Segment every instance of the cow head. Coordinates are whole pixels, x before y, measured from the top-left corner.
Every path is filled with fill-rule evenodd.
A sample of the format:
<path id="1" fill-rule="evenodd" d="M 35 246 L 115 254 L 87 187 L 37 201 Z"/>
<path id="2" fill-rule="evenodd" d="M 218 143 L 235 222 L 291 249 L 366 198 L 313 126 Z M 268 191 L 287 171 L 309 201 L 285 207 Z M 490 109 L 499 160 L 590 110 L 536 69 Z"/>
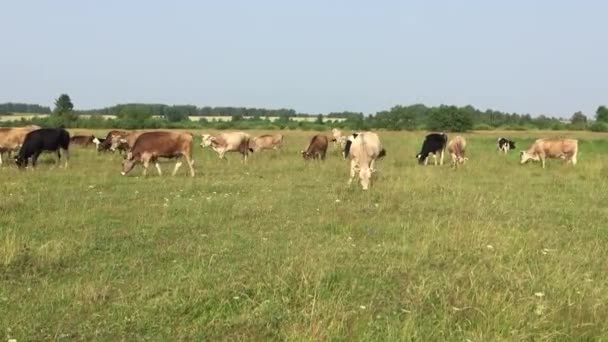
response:
<path id="1" fill-rule="evenodd" d="M 539 161 L 540 159 L 540 157 L 536 154 L 532 154 L 526 151 L 521 151 L 520 154 L 520 164 L 523 164 L 530 160 Z"/>
<path id="2" fill-rule="evenodd" d="M 112 136 L 111 140 L 110 147 L 109 149 L 114 152 L 118 147 L 122 145 L 127 144 L 127 140 L 123 137 L 119 136 Z"/>
<path id="3" fill-rule="evenodd" d="M 202 134 L 202 140 L 200 146 L 204 148 L 204 147 L 208 147 L 212 145 L 216 140 L 217 139 L 213 136 L 208 134 Z"/>
<path id="4" fill-rule="evenodd" d="M 124 176 L 128 174 L 134 167 L 137 161 L 134 156 L 132 152 L 128 152 L 126 157 L 125 158 L 122 163 L 122 170 L 121 174 Z"/>
<path id="5" fill-rule="evenodd" d="M 372 172 L 370 168 L 362 168 L 359 172 L 360 183 L 362 187 L 363 190 L 368 190 L 371 182 L 371 178 Z"/>
<path id="6" fill-rule="evenodd" d="M 28 158 L 25 158 L 20 155 L 16 155 L 14 159 L 15 159 L 15 162 L 19 169 L 23 169 L 23 168 L 27 167 L 28 163 Z"/>
<path id="7" fill-rule="evenodd" d="M 423 165 L 426 158 L 427 157 L 429 156 L 427 155 L 428 156 L 423 156 L 422 153 L 418 153 L 416 156 L 416 160 L 417 159 L 419 164 Z"/>
<path id="8" fill-rule="evenodd" d="M 307 151 L 302 150 L 301 153 L 303 158 L 306 160 L 310 159 L 312 156 L 312 154 L 307 152 Z"/>

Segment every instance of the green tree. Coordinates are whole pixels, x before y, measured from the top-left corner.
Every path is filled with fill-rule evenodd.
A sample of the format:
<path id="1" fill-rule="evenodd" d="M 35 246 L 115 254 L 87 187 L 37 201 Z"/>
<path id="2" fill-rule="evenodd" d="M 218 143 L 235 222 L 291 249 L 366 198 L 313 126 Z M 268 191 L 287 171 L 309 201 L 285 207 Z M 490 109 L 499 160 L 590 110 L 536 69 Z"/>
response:
<path id="1" fill-rule="evenodd" d="M 586 125 L 587 121 L 588 121 L 586 116 L 580 111 L 578 111 L 572 115 L 570 122 L 574 125 Z"/>
<path id="2" fill-rule="evenodd" d="M 602 105 L 603 106 L 599 106 L 596 112 L 596 121 L 607 123 L 608 123 L 608 109 L 607 107 Z"/>
<path id="3" fill-rule="evenodd" d="M 70 98 L 67 94 L 61 94 L 55 101 L 55 108 L 53 112 L 53 113 L 57 115 L 61 115 L 72 112 L 74 107 L 74 106 Z"/>
<path id="4" fill-rule="evenodd" d="M 55 107 L 53 111 L 52 121 L 51 124 L 57 126 L 71 126 L 71 123 L 77 120 L 78 118 L 76 114 L 73 110 L 74 106 L 70 98 L 67 94 L 61 94 L 55 101 Z"/>
<path id="5" fill-rule="evenodd" d="M 440 131 L 463 132 L 473 129 L 473 119 L 470 111 L 464 108 L 459 108 L 455 106 L 447 106 L 443 105 L 431 111 L 427 120 L 427 129 L 435 131 Z"/>
<path id="6" fill-rule="evenodd" d="M 318 114 L 315 121 L 316 124 L 322 124 L 324 123 L 323 116 L 322 114 Z"/>

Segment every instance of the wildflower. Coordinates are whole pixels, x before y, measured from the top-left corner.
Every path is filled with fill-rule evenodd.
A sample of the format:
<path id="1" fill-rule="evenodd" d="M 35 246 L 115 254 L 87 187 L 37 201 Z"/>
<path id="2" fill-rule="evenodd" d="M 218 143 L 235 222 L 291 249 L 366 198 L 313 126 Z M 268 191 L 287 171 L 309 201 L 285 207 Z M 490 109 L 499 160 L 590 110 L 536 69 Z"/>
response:
<path id="1" fill-rule="evenodd" d="M 536 292 L 534 295 L 537 297 L 541 298 L 544 297 L 544 293 L 542 292 Z"/>

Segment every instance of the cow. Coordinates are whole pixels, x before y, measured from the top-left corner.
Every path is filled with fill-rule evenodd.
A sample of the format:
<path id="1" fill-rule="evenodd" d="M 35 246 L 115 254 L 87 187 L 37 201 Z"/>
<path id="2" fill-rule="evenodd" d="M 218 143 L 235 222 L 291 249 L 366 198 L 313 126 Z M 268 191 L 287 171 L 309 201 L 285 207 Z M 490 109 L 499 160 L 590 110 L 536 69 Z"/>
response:
<path id="1" fill-rule="evenodd" d="M 225 154 L 228 152 L 239 152 L 242 157 L 242 162 L 246 162 L 248 157 L 249 152 L 254 152 L 250 147 L 250 135 L 243 132 L 229 132 L 227 133 L 221 133 L 216 135 L 202 134 L 202 138 L 201 147 L 211 147 L 214 151 L 218 153 L 219 158 L 226 160 Z"/>
<path id="2" fill-rule="evenodd" d="M 76 145 L 84 147 L 88 147 L 89 145 L 94 144 L 98 147 L 100 143 L 100 141 L 93 135 L 75 135 L 71 137 L 70 142 L 72 146 Z"/>
<path id="3" fill-rule="evenodd" d="M 460 165 L 462 165 L 469 159 L 465 157 L 466 141 L 464 137 L 460 136 L 457 136 L 450 140 L 447 146 L 447 150 L 451 157 L 453 167 L 456 168 Z"/>
<path id="4" fill-rule="evenodd" d="M 120 136 L 113 137 L 110 148 L 111 151 L 117 150 L 122 152 L 126 152 L 130 150 L 134 145 L 139 136 L 146 132 L 144 131 L 132 131 Z"/>
<path id="5" fill-rule="evenodd" d="M 325 158 L 328 146 L 328 140 L 327 136 L 320 134 L 316 134 L 318 135 L 313 136 L 306 150 L 302 150 L 301 153 L 305 160 L 312 159 L 319 159 L 324 160 Z"/>
<path id="6" fill-rule="evenodd" d="M 113 152 L 115 151 L 115 149 L 111 149 L 112 146 L 114 141 L 118 141 L 122 138 L 126 137 L 128 133 L 125 131 L 115 130 L 113 130 L 109 132 L 108 133 L 101 143 L 98 146 L 98 151 L 105 151 L 109 150 Z"/>
<path id="7" fill-rule="evenodd" d="M 351 141 L 349 155 L 351 161 L 350 170 L 350 177 L 348 181 L 348 185 L 351 185 L 352 181 L 358 171 L 361 186 L 363 190 L 368 190 L 371 182 L 372 173 L 375 173 L 375 162 L 387 153 L 383 149 L 377 134 L 372 132 L 361 132 Z"/>
<path id="8" fill-rule="evenodd" d="M 342 133 L 339 129 L 333 128 L 332 131 L 332 136 L 331 141 L 335 143 L 334 144 L 335 148 L 344 149 L 348 139 L 348 137 L 342 135 Z"/>
<path id="9" fill-rule="evenodd" d="M 520 164 L 525 164 L 528 160 L 541 161 L 542 168 L 545 168 L 545 162 L 546 158 L 564 159 L 568 163 L 572 163 L 573 167 L 577 164 L 578 144 L 578 140 L 574 139 L 537 139 L 528 150 L 520 152 Z"/>
<path id="10" fill-rule="evenodd" d="M 123 162 L 123 168 L 121 173 L 124 177 L 132 170 L 137 163 L 142 163 L 144 169 L 142 174 L 146 177 L 148 167 L 151 162 L 155 164 L 158 174 L 162 176 L 162 172 L 157 158 L 178 158 L 172 173 L 173 177 L 182 165 L 182 158 L 185 159 L 189 167 L 191 177 L 195 176 L 192 157 L 193 137 L 191 133 L 177 132 L 154 131 L 152 132 L 143 132 L 137 139 Z"/>
<path id="11" fill-rule="evenodd" d="M 442 133 L 431 133 L 426 136 L 424 141 L 420 152 L 416 156 L 416 157 L 420 165 L 424 164 L 426 166 L 428 163 L 428 158 L 429 154 L 433 154 L 434 161 L 435 167 L 437 164 L 437 155 L 440 154 L 440 165 L 443 165 L 444 154 L 446 146 L 448 139 L 446 134 Z"/>
<path id="12" fill-rule="evenodd" d="M 515 143 L 515 142 L 507 138 L 501 137 L 497 139 L 497 149 L 499 152 L 501 151 L 507 154 L 509 150 L 512 150 L 516 148 Z"/>
<path id="13" fill-rule="evenodd" d="M 26 135 L 30 132 L 41 128 L 35 125 L 16 128 L 0 128 L 0 165 L 3 163 L 2 156 L 5 152 L 9 158 L 11 157 L 13 152 L 17 152 L 21 147 L 25 139 Z"/>
<path id="14" fill-rule="evenodd" d="M 64 128 L 42 128 L 28 133 L 18 154 L 15 158 L 16 163 L 20 169 L 27 167 L 30 156 L 32 160 L 32 167 L 36 166 L 37 160 L 40 154 L 45 151 L 56 152 L 58 157 L 57 164 L 59 164 L 61 159 L 62 151 L 65 156 L 65 166 L 67 169 L 69 158 L 69 152 L 68 152 L 70 141 L 69 133 Z"/>
<path id="15" fill-rule="evenodd" d="M 282 147 L 283 141 L 283 134 L 276 134 L 274 135 L 263 135 L 250 139 L 250 149 L 254 152 L 258 152 L 267 149 L 271 149 L 278 150 Z"/>

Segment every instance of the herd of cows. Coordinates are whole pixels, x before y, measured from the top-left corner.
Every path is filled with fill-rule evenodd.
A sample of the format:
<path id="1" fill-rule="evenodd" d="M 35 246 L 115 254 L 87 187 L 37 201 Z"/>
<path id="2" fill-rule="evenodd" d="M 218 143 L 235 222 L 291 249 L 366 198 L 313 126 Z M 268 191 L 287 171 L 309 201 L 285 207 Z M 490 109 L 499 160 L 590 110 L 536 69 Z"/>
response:
<path id="1" fill-rule="evenodd" d="M 142 164 L 145 176 L 150 164 L 154 163 L 159 175 L 163 174 L 157 159 L 162 158 L 178 159 L 172 172 L 174 176 L 185 160 L 189 168 L 190 174 L 193 178 L 195 174 L 192 156 L 194 136 L 189 132 L 166 131 L 129 131 L 112 130 L 103 138 L 80 135 L 71 136 L 64 128 L 42 128 L 35 125 L 16 128 L 0 128 L 0 165 L 4 154 L 16 153 L 15 162 L 19 168 L 27 168 L 29 160 L 34 168 L 40 154 L 45 151 L 57 153 L 58 163 L 64 157 L 66 168 L 69 163 L 69 145 L 90 146 L 95 145 L 98 151 L 119 151 L 125 154 L 121 175 L 126 175 L 138 164 Z M 358 173 L 361 186 L 365 191 L 369 188 L 377 161 L 386 155 L 386 151 L 382 146 L 379 136 L 373 132 L 359 132 L 344 136 L 339 129 L 332 129 L 331 138 L 323 134 L 317 134 L 312 137 L 309 144 L 301 152 L 303 158 L 325 160 L 330 140 L 342 149 L 343 157 L 350 160 L 350 176 L 349 185 Z M 209 147 L 217 153 L 220 159 L 225 159 L 226 152 L 236 152 L 241 154 L 243 162 L 246 162 L 249 154 L 268 149 L 279 150 L 283 144 L 283 134 L 252 136 L 243 132 L 229 132 L 212 135 L 202 134 L 201 148 Z M 450 154 L 453 168 L 464 164 L 468 159 L 465 155 L 467 144 L 464 137 L 456 136 L 449 141 L 445 133 L 432 133 L 425 136 L 421 150 L 416 156 L 420 164 L 427 165 L 429 157 L 433 157 L 435 165 L 443 165 L 444 155 L 446 151 Z M 562 159 L 573 165 L 577 164 L 578 144 L 577 139 L 537 139 L 528 150 L 519 152 L 521 165 L 529 160 L 540 161 L 543 169 L 547 158 Z M 498 138 L 497 149 L 505 153 L 515 148 L 515 142 L 506 138 Z"/>

